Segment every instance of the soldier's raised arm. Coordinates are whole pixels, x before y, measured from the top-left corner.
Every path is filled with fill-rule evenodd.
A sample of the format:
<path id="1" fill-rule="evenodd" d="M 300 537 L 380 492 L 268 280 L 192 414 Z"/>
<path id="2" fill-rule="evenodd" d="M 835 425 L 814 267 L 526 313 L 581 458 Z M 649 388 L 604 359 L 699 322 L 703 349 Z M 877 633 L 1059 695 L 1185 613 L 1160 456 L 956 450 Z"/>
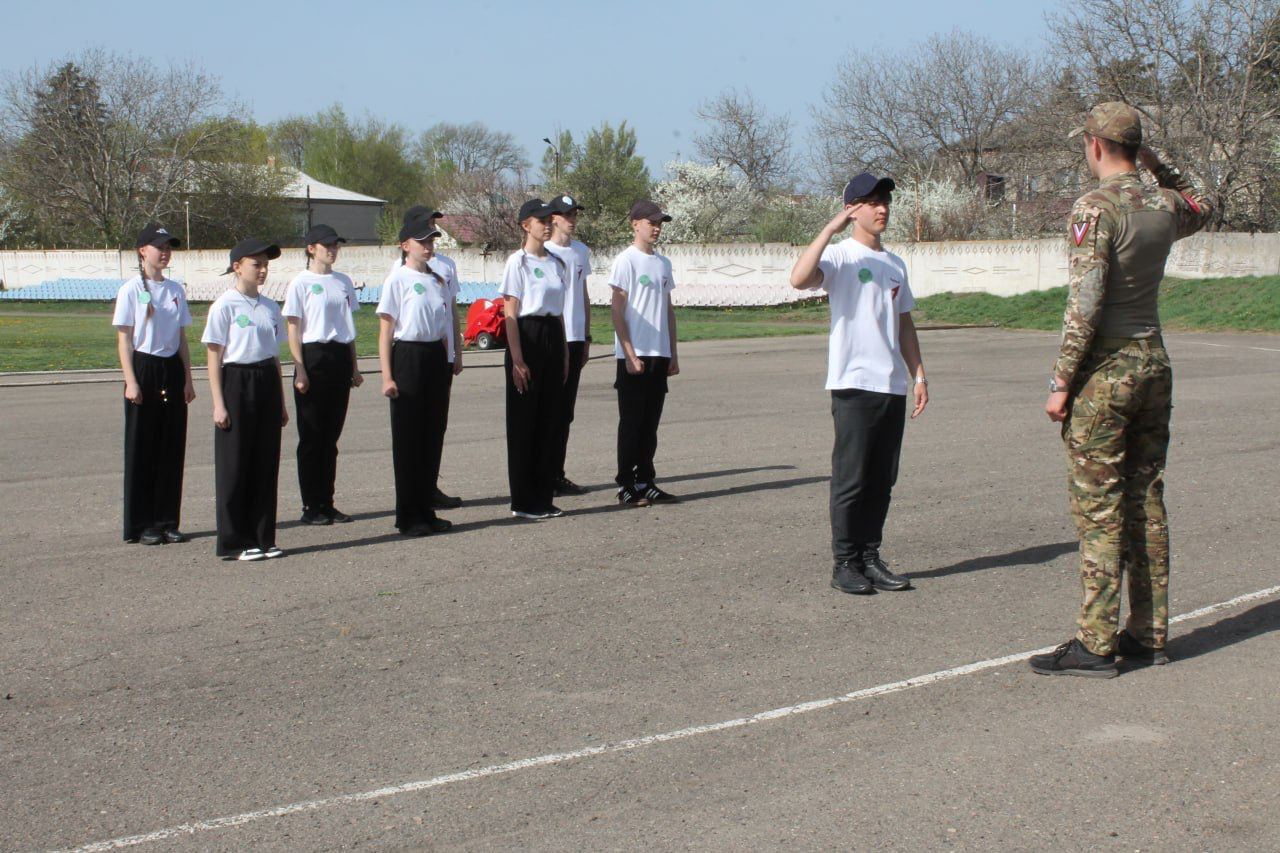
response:
<path id="1" fill-rule="evenodd" d="M 1178 239 L 1182 239 L 1203 229 L 1213 217 L 1218 207 L 1217 199 L 1202 183 L 1184 174 L 1173 165 L 1165 152 L 1145 146 L 1138 153 L 1144 167 L 1151 172 L 1160 187 L 1172 191 L 1168 194 L 1173 204 Z"/>
<path id="2" fill-rule="evenodd" d="M 1114 219 L 1104 200 L 1092 193 L 1077 200 L 1068 223 L 1069 287 L 1068 303 L 1064 312 L 1060 352 L 1052 374 L 1062 386 L 1070 386 L 1082 360 L 1089 350 L 1102 312 L 1114 230 Z"/>

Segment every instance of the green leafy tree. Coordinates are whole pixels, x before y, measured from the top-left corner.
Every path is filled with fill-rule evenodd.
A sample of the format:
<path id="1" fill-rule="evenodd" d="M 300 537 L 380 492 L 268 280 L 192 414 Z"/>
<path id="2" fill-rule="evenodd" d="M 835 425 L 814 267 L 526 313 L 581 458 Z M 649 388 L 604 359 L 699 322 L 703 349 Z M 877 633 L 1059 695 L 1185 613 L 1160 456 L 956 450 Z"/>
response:
<path id="1" fill-rule="evenodd" d="M 634 202 L 647 197 L 650 191 L 650 175 L 642 157 L 636 154 L 636 132 L 624 122 L 615 128 L 606 122 L 589 133 L 581 146 L 574 149 L 574 157 L 564 175 L 565 186 L 584 207 L 578 229 L 581 239 L 595 249 L 626 244 L 632 238 L 626 215 Z"/>
<path id="2" fill-rule="evenodd" d="M 405 209 L 417 200 L 423 177 L 422 171 L 411 155 L 408 135 L 404 128 L 369 117 L 353 123 L 340 106 L 336 105 L 315 116 L 301 146 L 303 171 L 321 181 L 386 200 L 392 209 Z M 291 133 L 298 136 L 298 127 L 290 126 Z"/>

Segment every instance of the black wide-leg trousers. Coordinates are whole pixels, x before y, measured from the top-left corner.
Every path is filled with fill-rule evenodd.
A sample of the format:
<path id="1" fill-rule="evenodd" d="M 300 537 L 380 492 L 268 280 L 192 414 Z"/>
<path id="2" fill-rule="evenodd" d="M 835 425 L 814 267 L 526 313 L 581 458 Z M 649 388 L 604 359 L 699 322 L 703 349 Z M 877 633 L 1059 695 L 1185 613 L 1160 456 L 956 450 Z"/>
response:
<path id="1" fill-rule="evenodd" d="M 220 556 L 233 556 L 243 550 L 253 548 L 266 549 L 275 546 L 278 479 L 282 433 L 283 395 L 278 367 L 274 358 L 249 364 L 231 363 L 222 366 L 223 395 L 230 422 L 228 430 L 215 427 L 214 440 L 217 534 L 216 553 Z"/>
<path id="2" fill-rule="evenodd" d="M 645 367 L 642 373 L 633 375 L 627 371 L 625 359 L 617 359 L 615 387 L 618 394 L 619 420 L 617 446 L 618 470 L 615 480 L 620 487 L 654 483 L 656 475 L 654 464 L 657 446 L 657 434 L 668 389 L 668 374 L 671 358 L 644 356 L 640 359 Z"/>
<path id="3" fill-rule="evenodd" d="M 298 433 L 297 460 L 299 484 L 304 511 L 317 512 L 333 506 L 338 456 L 338 442 L 342 433 L 348 409 L 354 365 L 350 343 L 325 342 L 303 344 L 302 351 L 304 368 L 309 381 L 309 389 L 305 395 L 294 388 L 295 412 Z"/>
<path id="4" fill-rule="evenodd" d="M 390 400 L 393 463 L 396 497 L 396 528 L 403 532 L 434 520 L 433 498 L 439 470 L 448 410 L 451 368 L 447 359 L 446 344 L 442 341 L 425 342 L 397 341 L 392 348 L 392 376 L 398 390 L 398 396 Z"/>
<path id="5" fill-rule="evenodd" d="M 565 466 L 570 429 L 575 416 L 576 399 L 579 387 L 581 374 L 588 357 L 588 343 L 584 341 L 568 342 L 569 367 L 568 374 L 563 390 L 561 428 L 557 451 L 558 465 L 558 477 L 565 477 Z"/>
<path id="6" fill-rule="evenodd" d="M 868 545 L 880 546 L 893 488 L 897 478 L 905 417 L 905 396 L 856 389 L 832 390 L 832 411 L 835 428 L 830 499 L 833 557 L 838 562 L 853 559 Z"/>
<path id="7" fill-rule="evenodd" d="M 533 513 L 546 511 L 552 506 L 555 480 L 559 472 L 564 389 L 565 349 L 563 322 L 559 316 L 527 316 L 518 319 L 522 355 L 531 375 L 524 393 L 517 392 L 512 375 L 512 360 L 509 348 L 504 359 L 506 379 L 506 424 L 511 510 Z"/>
<path id="8" fill-rule="evenodd" d="M 140 405 L 124 400 L 124 446 L 123 537 L 126 541 L 137 540 L 145 530 L 176 529 L 179 525 L 184 468 L 188 407 L 184 399 L 185 371 L 181 357 L 176 354 L 167 358 L 134 351 L 132 364 L 143 397 Z"/>

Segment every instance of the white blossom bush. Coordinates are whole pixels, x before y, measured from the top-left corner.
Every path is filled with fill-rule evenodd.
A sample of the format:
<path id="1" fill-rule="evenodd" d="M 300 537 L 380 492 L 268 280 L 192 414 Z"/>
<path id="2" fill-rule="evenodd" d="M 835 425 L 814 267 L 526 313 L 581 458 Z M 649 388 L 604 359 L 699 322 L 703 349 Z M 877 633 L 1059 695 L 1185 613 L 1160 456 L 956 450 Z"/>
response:
<path id="1" fill-rule="evenodd" d="M 896 242 L 908 242 L 970 238 L 982 223 L 985 206 L 976 188 L 965 186 L 950 178 L 911 179 L 905 178 L 898 181 L 894 192 L 890 220 L 884 239 Z"/>
<path id="2" fill-rule="evenodd" d="M 668 180 L 654 185 L 651 196 L 673 220 L 664 227 L 663 240 L 674 243 L 704 243 L 719 242 L 743 234 L 747 229 L 756 205 L 756 198 L 745 179 L 725 165 L 674 161 L 665 164 Z"/>

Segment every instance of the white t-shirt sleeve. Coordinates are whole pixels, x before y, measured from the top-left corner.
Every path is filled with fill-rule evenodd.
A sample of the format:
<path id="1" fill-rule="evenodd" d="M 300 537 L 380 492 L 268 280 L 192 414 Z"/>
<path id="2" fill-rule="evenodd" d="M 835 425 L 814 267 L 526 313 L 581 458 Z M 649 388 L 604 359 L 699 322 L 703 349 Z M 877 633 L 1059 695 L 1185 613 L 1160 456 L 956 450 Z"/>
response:
<path id="1" fill-rule="evenodd" d="M 284 312 L 285 317 L 301 319 L 305 317 L 305 313 L 303 305 L 303 286 L 299 277 L 295 277 L 288 286 L 285 303 Z"/>
<path id="2" fill-rule="evenodd" d="M 400 289 L 395 280 L 397 274 L 393 272 L 383 284 L 379 300 L 375 313 L 387 316 L 394 320 L 398 319 L 400 312 Z"/>
<path id="3" fill-rule="evenodd" d="M 349 276 L 343 276 L 347 293 L 348 306 L 351 312 L 356 312 L 360 310 L 358 298 L 358 294 L 353 281 Z"/>
<path id="4" fill-rule="evenodd" d="M 280 305 L 273 300 L 268 298 L 267 301 L 270 305 L 274 328 L 276 348 L 287 339 L 287 334 L 285 330 L 286 325 L 281 310 Z M 278 351 L 276 355 L 278 359 Z"/>
<path id="5" fill-rule="evenodd" d="M 837 269 L 841 259 L 838 245 L 833 244 L 823 248 L 818 264 L 818 269 L 822 274 L 822 281 L 808 289 L 816 289 L 829 290 L 835 279 Z"/>
<path id="6" fill-rule="evenodd" d="M 136 309 L 139 303 L 138 299 L 139 291 L 131 280 L 122 285 L 118 292 L 112 322 L 113 326 L 121 328 L 131 328 L 137 326 Z"/>
<path id="7" fill-rule="evenodd" d="M 179 326 L 183 328 L 188 327 L 192 324 L 193 320 L 190 311 L 188 302 L 183 288 L 179 284 L 176 298 L 179 305 Z"/>
<path id="8" fill-rule="evenodd" d="M 665 269 L 664 282 L 664 290 L 669 293 L 675 288 L 675 284 L 672 265 L 669 259 L 663 256 L 662 261 Z"/>
<path id="9" fill-rule="evenodd" d="M 912 310 L 915 306 L 914 296 L 909 283 L 909 279 L 904 266 L 902 274 L 903 278 L 902 290 L 899 295 L 899 313 L 906 313 Z"/>
<path id="10" fill-rule="evenodd" d="M 626 294 L 630 295 L 633 285 L 633 275 L 634 271 L 624 252 L 616 258 L 612 266 L 609 278 L 609 286 L 619 290 Z"/>
<path id="11" fill-rule="evenodd" d="M 524 284 L 518 256 L 513 256 L 507 260 L 499 290 L 500 295 L 522 299 L 524 292 Z"/>
<path id="12" fill-rule="evenodd" d="M 205 328 L 201 340 L 205 345 L 214 344 L 223 347 L 227 345 L 229 326 L 229 313 L 221 302 L 215 302 L 208 314 Z"/>

